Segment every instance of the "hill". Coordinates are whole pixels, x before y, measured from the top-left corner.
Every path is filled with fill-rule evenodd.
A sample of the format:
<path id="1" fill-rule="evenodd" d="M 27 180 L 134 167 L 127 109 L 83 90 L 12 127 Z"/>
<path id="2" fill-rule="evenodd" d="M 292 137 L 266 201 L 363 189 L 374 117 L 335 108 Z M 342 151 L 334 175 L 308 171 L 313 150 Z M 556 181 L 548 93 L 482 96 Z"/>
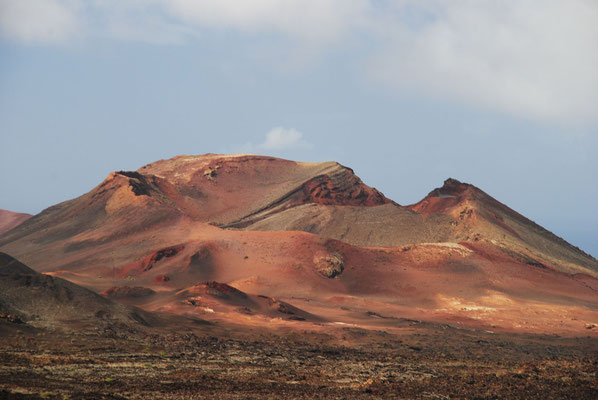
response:
<path id="1" fill-rule="evenodd" d="M 149 164 L 136 171 L 115 171 L 96 187 L 80 197 L 49 208 L 0 237 L 0 250 L 13 254 L 36 270 L 56 276 L 148 310 L 195 316 L 201 318 L 263 326 L 305 324 L 320 326 L 350 324 L 365 327 L 391 327 L 403 318 L 471 326 L 479 329 L 571 334 L 595 333 L 587 329 L 598 317 L 598 261 L 544 229 L 472 185 L 450 179 L 415 205 L 400 206 L 363 182 L 348 168 L 334 162 L 304 163 L 269 157 L 244 155 L 230 156 L 210 155 L 182 156 Z M 220 297 L 194 293 L 208 281 L 227 286 L 246 294 L 248 301 L 233 304 Z M 269 309 L 286 303 L 302 321 L 286 318 L 292 315 Z"/>
<path id="2" fill-rule="evenodd" d="M 32 217 L 32 215 L 24 213 L 18 213 L 6 210 L 0 209 L 0 235 L 10 230 L 19 225 L 28 219 Z"/>
<path id="3" fill-rule="evenodd" d="M 0 314 L 6 319 L 16 322 L 24 322 L 36 327 L 70 329 L 91 329 L 95 331 L 108 328 L 112 329 L 116 327 L 130 331 L 140 327 L 147 327 L 156 322 L 157 318 L 144 311 L 112 301 L 88 289 L 79 286 L 60 278 L 41 274 L 37 272 L 5 253 L 0 253 Z"/>

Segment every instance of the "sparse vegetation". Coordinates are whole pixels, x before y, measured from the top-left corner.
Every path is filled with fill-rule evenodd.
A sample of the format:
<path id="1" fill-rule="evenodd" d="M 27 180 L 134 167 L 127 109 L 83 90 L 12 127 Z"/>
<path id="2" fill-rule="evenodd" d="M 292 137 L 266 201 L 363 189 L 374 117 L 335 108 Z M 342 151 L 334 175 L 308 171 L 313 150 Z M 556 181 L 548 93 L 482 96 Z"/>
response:
<path id="1" fill-rule="evenodd" d="M 594 399 L 598 393 L 595 385 L 598 345 L 590 339 L 520 338 L 514 341 L 507 335 L 492 335 L 452 330 L 440 342 L 430 329 L 421 328 L 414 334 L 395 336 L 383 332 L 345 328 L 343 341 L 316 331 L 277 333 L 237 339 L 219 337 L 173 334 L 117 340 L 101 336 L 87 336 L 86 341 L 73 344 L 61 342 L 61 334 L 49 332 L 39 337 L 44 350 L 24 351 L 13 336 L 0 344 L 0 399 L 21 399 L 17 393 L 38 392 L 41 399 L 139 399 L 190 398 L 187 393 L 193 392 L 200 398 L 253 398 L 330 398 L 359 399 L 366 395 L 372 398 L 420 398 L 425 399 L 470 398 L 559 398 Z M 421 351 L 413 351 L 408 342 L 421 346 Z M 118 380 L 113 376 L 118 371 Z"/>

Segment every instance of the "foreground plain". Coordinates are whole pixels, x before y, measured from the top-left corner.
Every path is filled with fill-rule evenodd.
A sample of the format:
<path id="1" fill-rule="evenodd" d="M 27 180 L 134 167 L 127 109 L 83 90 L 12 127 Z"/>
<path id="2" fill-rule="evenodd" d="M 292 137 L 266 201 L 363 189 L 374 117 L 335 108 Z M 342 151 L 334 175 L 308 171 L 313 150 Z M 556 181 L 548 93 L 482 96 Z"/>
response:
<path id="1" fill-rule="evenodd" d="M 414 322 L 408 323 L 402 335 L 392 335 L 379 331 L 345 328 L 331 333 L 254 331 L 238 335 L 237 329 L 211 326 L 164 334 L 120 331 L 117 327 L 99 332 L 55 332 L 3 321 L 0 326 L 3 340 L 0 346 L 0 399 L 192 399 L 215 398 L 237 399 L 312 398 L 322 399 L 391 398 L 422 399 L 547 399 L 595 399 L 598 395 L 598 350 L 596 341 L 589 338 L 563 338 L 546 336 L 493 334 Z"/>

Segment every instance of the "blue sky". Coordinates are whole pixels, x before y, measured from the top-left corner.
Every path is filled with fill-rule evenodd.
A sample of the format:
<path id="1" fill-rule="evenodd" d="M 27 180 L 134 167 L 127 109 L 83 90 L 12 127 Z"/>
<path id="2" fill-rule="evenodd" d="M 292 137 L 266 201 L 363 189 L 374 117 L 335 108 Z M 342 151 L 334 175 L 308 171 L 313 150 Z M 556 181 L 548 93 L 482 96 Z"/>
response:
<path id="1" fill-rule="evenodd" d="M 459 0 L 449 1 L 415 0 L 217 0 L 96 0 L 0 0 L 0 208 L 32 213 L 90 190 L 114 170 L 135 169 L 149 162 L 182 154 L 250 152 L 306 161 L 335 160 L 353 168 L 361 178 L 401 204 L 415 203 L 449 176 L 471 183 L 572 243 L 598 257 L 598 72 L 598 3 L 592 0 L 546 0 L 540 8 L 537 1 Z"/>

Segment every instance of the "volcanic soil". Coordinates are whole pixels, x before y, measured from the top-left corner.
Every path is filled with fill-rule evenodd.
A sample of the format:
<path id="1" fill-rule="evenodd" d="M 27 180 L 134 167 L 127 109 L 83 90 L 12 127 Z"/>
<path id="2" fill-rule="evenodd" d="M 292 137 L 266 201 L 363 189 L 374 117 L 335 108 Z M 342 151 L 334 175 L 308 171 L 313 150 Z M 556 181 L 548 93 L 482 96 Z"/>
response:
<path id="1" fill-rule="evenodd" d="M 516 398 L 595 398 L 598 392 L 598 261 L 472 185 L 449 179 L 415 205 L 401 206 L 361 181 L 352 170 L 337 163 L 302 163 L 263 156 L 210 154 L 161 160 L 134 171 L 115 171 L 87 194 L 49 208 L 0 236 L 0 249 L 32 269 L 0 275 L 13 296 L 0 296 L 2 348 L 0 397 L 11 398 L 183 398 Z M 53 313 L 53 309 L 68 310 L 70 314 Z M 76 317 L 77 307 L 87 311 Z"/>

